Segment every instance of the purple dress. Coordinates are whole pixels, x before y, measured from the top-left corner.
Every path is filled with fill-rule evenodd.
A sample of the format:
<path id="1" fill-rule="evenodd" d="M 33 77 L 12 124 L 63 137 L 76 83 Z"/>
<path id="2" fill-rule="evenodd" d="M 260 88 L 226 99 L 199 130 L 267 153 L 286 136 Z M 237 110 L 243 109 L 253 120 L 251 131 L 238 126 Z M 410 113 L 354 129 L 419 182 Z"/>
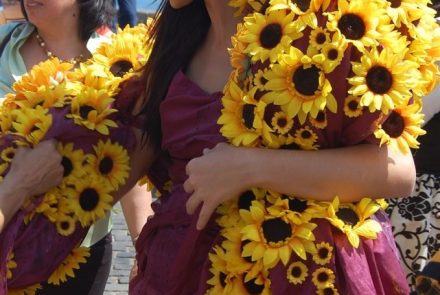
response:
<path id="1" fill-rule="evenodd" d="M 175 295 L 204 294 L 212 287 L 206 282 L 213 277 L 210 271 L 211 263 L 207 255 L 222 241 L 219 227 L 213 217 L 205 229 L 199 232 L 195 227 L 198 214 L 187 216 L 184 206 L 189 195 L 184 192 L 183 185 L 186 178 L 185 166 L 193 158 L 201 156 L 204 148 L 211 148 L 225 140 L 220 134 L 217 120 L 221 112 L 221 92 L 208 94 L 195 84 L 181 72 L 178 72 L 171 83 L 168 94 L 160 107 L 163 133 L 162 148 L 164 152 L 151 170 L 150 178 L 163 195 L 153 205 L 155 214 L 145 226 L 136 245 L 139 270 L 138 275 L 131 283 L 130 294 L 146 295 Z M 335 286 L 340 294 L 387 294 L 408 294 L 409 290 L 399 262 L 389 222 L 382 212 L 377 212 L 375 218 L 383 227 L 376 240 L 366 240 L 362 238 L 358 249 L 351 247 L 345 235 L 323 218 L 314 222 L 319 225 L 314 231 L 316 242 L 326 242 L 333 247 L 333 256 L 326 266 L 335 273 Z M 267 273 L 271 282 L 269 293 L 261 293 L 257 290 L 249 288 L 237 294 L 316 294 L 316 288 L 312 283 L 311 275 L 301 284 L 290 284 L 286 277 L 286 267 L 280 262 Z M 311 259 L 304 261 L 310 273 L 320 267 Z M 169 193 L 161 189 L 167 180 L 172 180 L 173 186 Z"/>

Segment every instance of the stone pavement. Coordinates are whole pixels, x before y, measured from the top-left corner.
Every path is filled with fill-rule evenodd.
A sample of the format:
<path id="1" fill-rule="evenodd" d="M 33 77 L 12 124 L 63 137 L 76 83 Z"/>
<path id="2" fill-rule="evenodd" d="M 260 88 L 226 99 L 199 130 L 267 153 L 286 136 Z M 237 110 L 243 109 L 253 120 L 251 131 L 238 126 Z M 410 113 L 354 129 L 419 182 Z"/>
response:
<path id="1" fill-rule="evenodd" d="M 129 274 L 134 260 L 135 254 L 131 239 L 128 233 L 126 223 L 119 203 L 118 203 L 112 213 L 113 229 L 112 228 L 113 240 L 113 258 L 111 271 L 107 283 L 104 295 L 128 295 L 128 290 Z"/>

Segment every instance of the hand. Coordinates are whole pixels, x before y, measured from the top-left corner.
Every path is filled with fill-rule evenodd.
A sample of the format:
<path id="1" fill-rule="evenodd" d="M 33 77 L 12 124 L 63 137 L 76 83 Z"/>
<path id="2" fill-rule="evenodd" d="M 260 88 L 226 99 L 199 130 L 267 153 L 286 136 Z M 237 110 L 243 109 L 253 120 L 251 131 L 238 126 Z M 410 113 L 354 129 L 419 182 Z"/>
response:
<path id="1" fill-rule="evenodd" d="M 186 171 L 188 178 L 184 184 L 185 191 L 191 195 L 186 204 L 187 213 L 191 215 L 203 203 L 199 216 L 196 229 L 200 230 L 204 228 L 218 205 L 230 199 L 236 197 L 250 186 L 249 179 L 247 176 L 246 148 L 237 148 L 223 143 L 210 150 L 205 148 L 203 156 L 194 159 L 189 162 L 186 167 Z"/>
<path id="2" fill-rule="evenodd" d="M 56 141 L 48 140 L 40 143 L 32 149 L 21 147 L 17 149 L 11 165 L 11 169 L 5 178 L 5 182 L 13 183 L 16 188 L 25 192 L 26 193 L 26 197 L 38 195 L 47 191 L 60 183 L 63 177 L 63 167 L 61 164 L 62 158 L 56 149 Z"/>
<path id="3" fill-rule="evenodd" d="M 129 282 L 131 282 L 133 278 L 135 278 L 137 276 L 138 272 L 137 260 L 135 258 L 134 263 L 130 272 L 129 278 Z"/>

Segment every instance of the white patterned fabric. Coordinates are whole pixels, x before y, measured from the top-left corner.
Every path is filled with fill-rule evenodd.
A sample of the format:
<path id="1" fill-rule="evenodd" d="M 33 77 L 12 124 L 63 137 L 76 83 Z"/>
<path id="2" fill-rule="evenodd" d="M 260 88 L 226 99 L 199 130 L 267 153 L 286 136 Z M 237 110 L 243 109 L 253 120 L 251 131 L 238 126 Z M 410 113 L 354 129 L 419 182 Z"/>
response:
<path id="1" fill-rule="evenodd" d="M 414 290 L 415 276 L 428 263 L 435 252 L 440 250 L 440 175 L 426 174 L 418 174 L 415 190 L 408 198 L 389 199 L 389 206 L 387 210 L 393 225 L 393 231 L 396 241 L 398 250 L 402 260 L 402 264 L 406 271 L 408 281 Z"/>

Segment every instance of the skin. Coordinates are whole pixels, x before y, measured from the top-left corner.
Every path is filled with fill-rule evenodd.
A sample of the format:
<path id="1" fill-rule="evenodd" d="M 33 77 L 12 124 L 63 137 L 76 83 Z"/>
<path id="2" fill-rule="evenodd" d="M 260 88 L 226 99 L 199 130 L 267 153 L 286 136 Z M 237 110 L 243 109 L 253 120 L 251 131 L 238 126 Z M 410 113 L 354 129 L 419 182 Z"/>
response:
<path id="1" fill-rule="evenodd" d="M 37 145 L 34 149 L 22 148 L 18 148 L 13 159 L 9 173 L 5 177 L 3 181 L 0 185 L 0 233 L 10 219 L 19 209 L 27 198 L 38 195 L 47 191 L 61 182 L 63 175 L 63 168 L 61 164 L 61 157 L 56 150 L 54 141 L 44 141 Z"/>
<path id="2" fill-rule="evenodd" d="M 366 144 L 357 146 L 312 152 L 280 150 L 270 150 L 251 148 L 237 148 L 223 143 L 211 150 L 205 150 L 204 155 L 189 162 L 186 170 L 188 178 L 184 184 L 185 191 L 190 194 L 186 209 L 189 214 L 194 214 L 201 206 L 197 226 L 198 230 L 204 228 L 209 219 L 219 204 L 237 196 L 252 186 L 268 188 L 279 192 L 292 194 L 304 198 L 329 201 L 338 195 L 343 202 L 357 201 L 364 197 L 374 198 L 407 196 L 413 189 L 415 178 L 415 170 L 412 156 L 391 152 L 386 148 Z M 212 23 L 205 42 L 196 53 L 190 64 L 187 76 L 208 93 L 223 89 L 231 69 L 226 49 L 231 46 L 230 38 L 235 32 L 238 19 L 233 17 L 233 9 L 227 6 L 227 1 L 204 0 Z M 173 1 L 174 5 L 183 4 L 187 1 Z"/>
<path id="3" fill-rule="evenodd" d="M 45 41 L 47 49 L 56 56 L 64 60 L 68 60 L 83 55 L 85 58 L 91 56 L 84 41 L 79 37 L 79 7 L 76 0 L 24 0 L 25 9 L 28 16 L 29 21 L 37 27 L 38 33 Z M 21 54 L 28 70 L 37 64 L 47 59 L 47 55 L 36 40 L 36 32 L 34 32 L 27 40 L 20 49 Z"/>

